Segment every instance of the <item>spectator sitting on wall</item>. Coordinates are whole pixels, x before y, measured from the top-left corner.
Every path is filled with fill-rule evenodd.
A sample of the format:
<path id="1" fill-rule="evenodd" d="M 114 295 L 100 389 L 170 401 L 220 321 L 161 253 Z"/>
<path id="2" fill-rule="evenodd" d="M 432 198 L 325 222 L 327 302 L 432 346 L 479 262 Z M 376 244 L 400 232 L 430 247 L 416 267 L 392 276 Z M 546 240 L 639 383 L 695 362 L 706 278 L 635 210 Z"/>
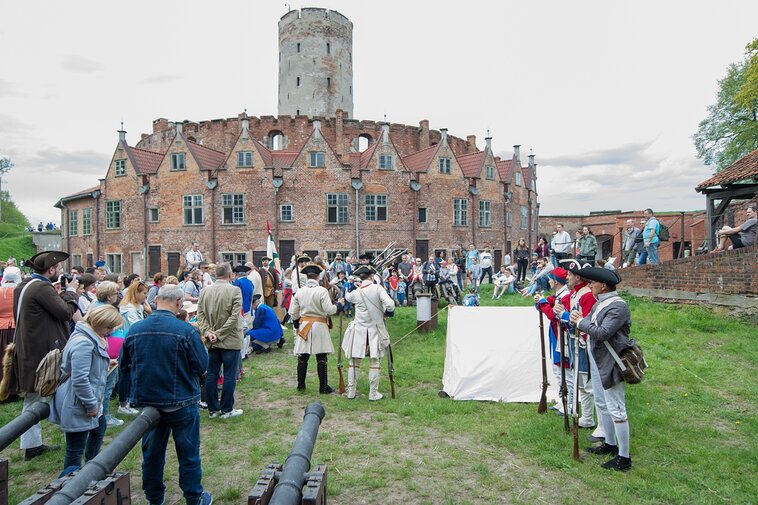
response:
<path id="1" fill-rule="evenodd" d="M 747 208 L 747 219 L 739 227 L 733 227 L 725 226 L 718 231 L 719 241 L 719 245 L 715 248 L 713 252 L 724 251 L 727 239 L 730 239 L 732 243 L 727 249 L 736 249 L 751 246 L 756 244 L 756 230 L 757 226 L 756 209 L 756 204 L 752 203 Z"/>

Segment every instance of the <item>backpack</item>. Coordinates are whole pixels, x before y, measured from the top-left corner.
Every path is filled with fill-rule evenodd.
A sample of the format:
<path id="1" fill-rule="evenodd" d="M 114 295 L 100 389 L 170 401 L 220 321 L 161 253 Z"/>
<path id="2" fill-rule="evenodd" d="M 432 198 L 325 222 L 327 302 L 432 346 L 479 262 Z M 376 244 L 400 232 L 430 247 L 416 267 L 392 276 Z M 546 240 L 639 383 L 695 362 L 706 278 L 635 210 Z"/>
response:
<path id="1" fill-rule="evenodd" d="M 48 352 L 38 365 L 35 376 L 35 390 L 39 392 L 40 396 L 45 397 L 52 396 L 60 385 L 68 379 L 68 375 L 61 377 L 61 370 L 62 354 L 61 349 L 57 348 Z"/>
<path id="2" fill-rule="evenodd" d="M 669 227 L 659 222 L 658 237 L 660 241 L 669 241 L 670 237 L 670 232 Z"/>

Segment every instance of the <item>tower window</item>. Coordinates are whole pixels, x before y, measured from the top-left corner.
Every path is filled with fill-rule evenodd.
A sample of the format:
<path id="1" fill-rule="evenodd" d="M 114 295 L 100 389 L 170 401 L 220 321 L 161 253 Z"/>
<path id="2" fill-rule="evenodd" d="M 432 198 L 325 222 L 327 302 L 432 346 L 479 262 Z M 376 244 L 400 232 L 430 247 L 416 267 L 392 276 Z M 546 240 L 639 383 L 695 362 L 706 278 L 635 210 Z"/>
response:
<path id="1" fill-rule="evenodd" d="M 300 77 L 297 77 L 296 80 L 296 84 L 299 88 L 300 84 Z"/>
<path id="2" fill-rule="evenodd" d="M 300 109 L 297 109 L 296 111 L 296 115 L 300 115 Z"/>
<path id="3" fill-rule="evenodd" d="M 327 77 L 327 88 L 329 89 L 331 86 L 331 78 L 329 77 Z"/>
<path id="4" fill-rule="evenodd" d="M 297 52 L 300 53 L 301 49 L 301 44 L 299 43 L 297 43 Z"/>
<path id="5" fill-rule="evenodd" d="M 326 46 L 327 54 L 330 54 L 330 43 L 327 43 Z"/>

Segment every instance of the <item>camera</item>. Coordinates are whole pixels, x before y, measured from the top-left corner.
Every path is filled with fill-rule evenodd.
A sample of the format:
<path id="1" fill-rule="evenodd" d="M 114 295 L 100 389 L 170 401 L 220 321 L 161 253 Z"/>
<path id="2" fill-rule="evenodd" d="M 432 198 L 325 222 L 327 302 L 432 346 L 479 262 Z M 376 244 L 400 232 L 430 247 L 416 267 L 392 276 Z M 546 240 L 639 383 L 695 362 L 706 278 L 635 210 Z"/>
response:
<path id="1" fill-rule="evenodd" d="M 59 283 L 60 282 L 63 287 L 73 281 L 75 277 L 73 275 L 69 274 L 62 274 L 59 279 Z M 78 276 L 77 279 L 78 281 Z"/>

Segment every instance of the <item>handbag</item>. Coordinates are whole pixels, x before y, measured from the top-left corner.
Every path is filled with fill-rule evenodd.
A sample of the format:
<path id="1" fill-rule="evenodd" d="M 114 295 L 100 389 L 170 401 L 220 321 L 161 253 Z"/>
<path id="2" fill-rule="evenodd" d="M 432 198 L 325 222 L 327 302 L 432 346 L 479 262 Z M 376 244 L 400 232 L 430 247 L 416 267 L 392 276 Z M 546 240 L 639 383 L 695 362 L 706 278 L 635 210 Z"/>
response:
<path id="1" fill-rule="evenodd" d="M 621 369 L 622 379 L 629 384 L 639 384 L 644 378 L 645 373 L 644 371 L 648 366 L 641 348 L 634 340 L 631 340 L 631 345 L 618 354 L 607 341 L 603 341 L 609 352 Z"/>

